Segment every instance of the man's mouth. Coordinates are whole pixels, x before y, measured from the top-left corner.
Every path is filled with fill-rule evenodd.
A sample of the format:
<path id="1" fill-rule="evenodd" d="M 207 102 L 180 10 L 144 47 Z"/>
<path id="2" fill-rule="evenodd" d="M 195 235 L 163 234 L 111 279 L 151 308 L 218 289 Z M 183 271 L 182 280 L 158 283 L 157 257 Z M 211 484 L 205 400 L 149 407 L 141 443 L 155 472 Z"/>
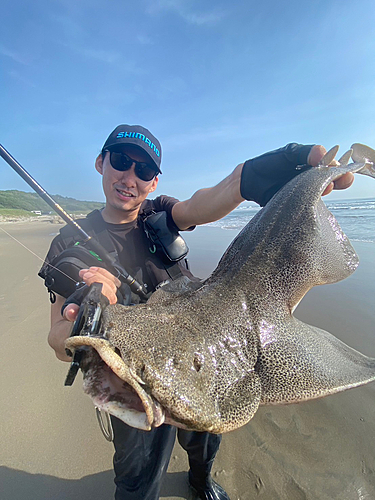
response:
<path id="1" fill-rule="evenodd" d="M 121 188 L 115 188 L 117 192 L 121 197 L 126 198 L 130 198 L 135 197 L 135 195 L 129 191 L 120 189 Z"/>

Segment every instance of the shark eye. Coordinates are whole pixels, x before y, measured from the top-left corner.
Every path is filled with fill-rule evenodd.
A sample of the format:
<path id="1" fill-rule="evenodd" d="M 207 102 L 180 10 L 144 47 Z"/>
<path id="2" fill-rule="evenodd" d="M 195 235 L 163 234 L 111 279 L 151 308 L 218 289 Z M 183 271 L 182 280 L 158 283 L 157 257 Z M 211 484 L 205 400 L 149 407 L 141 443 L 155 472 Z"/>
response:
<path id="1" fill-rule="evenodd" d="M 200 354 L 196 353 L 193 360 L 193 366 L 196 372 L 199 372 L 203 364 L 203 360 L 201 355 Z"/>

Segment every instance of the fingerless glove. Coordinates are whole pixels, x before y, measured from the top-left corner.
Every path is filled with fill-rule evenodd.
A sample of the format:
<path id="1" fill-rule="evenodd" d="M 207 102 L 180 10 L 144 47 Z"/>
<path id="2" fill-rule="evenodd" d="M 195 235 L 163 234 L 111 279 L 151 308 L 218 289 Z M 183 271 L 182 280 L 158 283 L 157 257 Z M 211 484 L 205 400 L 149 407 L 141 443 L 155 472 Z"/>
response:
<path id="1" fill-rule="evenodd" d="M 274 195 L 278 191 L 298 174 L 312 167 L 307 164 L 307 158 L 313 145 L 303 145 L 295 143 L 290 143 L 284 147 L 264 154 L 260 156 L 246 161 L 243 167 L 240 186 L 241 196 L 247 200 L 257 202 L 260 206 L 264 207 Z"/>

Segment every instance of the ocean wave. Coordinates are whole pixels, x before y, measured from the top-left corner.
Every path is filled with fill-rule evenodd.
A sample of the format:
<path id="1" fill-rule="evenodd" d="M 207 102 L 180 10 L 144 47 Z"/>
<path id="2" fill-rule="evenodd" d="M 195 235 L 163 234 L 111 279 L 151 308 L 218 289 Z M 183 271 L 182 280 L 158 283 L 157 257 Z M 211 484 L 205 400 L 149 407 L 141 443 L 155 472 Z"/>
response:
<path id="1" fill-rule="evenodd" d="M 375 200 L 373 199 L 366 200 L 349 200 L 342 202 L 329 202 L 326 204 L 329 210 L 333 211 L 358 210 L 375 210 Z"/>
<path id="2" fill-rule="evenodd" d="M 353 242 L 360 242 L 371 243 L 375 243 L 375 239 L 362 239 L 350 238 L 350 241 Z"/>
<path id="3" fill-rule="evenodd" d="M 241 205 L 234 209 L 232 213 L 234 212 L 241 211 L 258 212 L 261 208 L 257 206 L 248 206 L 246 205 L 244 206 Z"/>
<path id="4" fill-rule="evenodd" d="M 375 199 L 362 200 L 346 200 L 327 204 L 329 210 L 333 211 L 336 218 L 346 235 L 353 241 L 358 241 L 375 243 Z M 261 208 L 250 206 L 240 206 L 235 210 L 221 220 L 209 223 L 205 226 L 221 228 L 223 230 L 233 230 L 240 231 L 256 214 Z"/>

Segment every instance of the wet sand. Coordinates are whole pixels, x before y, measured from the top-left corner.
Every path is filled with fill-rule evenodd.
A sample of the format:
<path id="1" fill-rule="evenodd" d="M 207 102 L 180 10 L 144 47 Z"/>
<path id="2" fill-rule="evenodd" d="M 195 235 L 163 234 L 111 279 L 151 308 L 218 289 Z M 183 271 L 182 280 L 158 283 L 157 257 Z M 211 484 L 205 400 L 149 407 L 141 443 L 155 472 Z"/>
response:
<path id="1" fill-rule="evenodd" d="M 38 259 L 0 230 L 1 283 L 0 304 L 1 373 L 0 498 L 6 500 L 100 500 L 113 498 L 112 445 L 105 441 L 98 428 L 92 404 L 83 393 L 79 379 L 71 388 L 63 385 L 68 365 L 57 360 L 46 342 L 49 325 L 49 310 L 48 295 L 37 273 L 41 264 Z M 323 399 L 296 405 L 260 408 L 252 421 L 241 429 L 225 435 L 214 467 L 214 477 L 228 492 L 232 500 L 329 500 L 375 500 L 375 383 L 365 386 Z M 329 331 L 353 347 L 370 356 L 375 356 L 375 244 L 353 242 L 361 260 L 360 266 L 351 277 L 337 284 L 317 287 L 309 292 L 296 311 L 298 318 Z M 211 271 L 236 232 L 203 226 L 187 236 L 191 266 L 196 275 L 205 276 Z M 0 225 L 38 255 L 44 257 L 50 241 L 60 226 L 48 223 L 0 224 Z M 165 500 L 193 499 L 186 480 L 187 460 L 184 452 L 176 444 L 161 496 Z"/>

